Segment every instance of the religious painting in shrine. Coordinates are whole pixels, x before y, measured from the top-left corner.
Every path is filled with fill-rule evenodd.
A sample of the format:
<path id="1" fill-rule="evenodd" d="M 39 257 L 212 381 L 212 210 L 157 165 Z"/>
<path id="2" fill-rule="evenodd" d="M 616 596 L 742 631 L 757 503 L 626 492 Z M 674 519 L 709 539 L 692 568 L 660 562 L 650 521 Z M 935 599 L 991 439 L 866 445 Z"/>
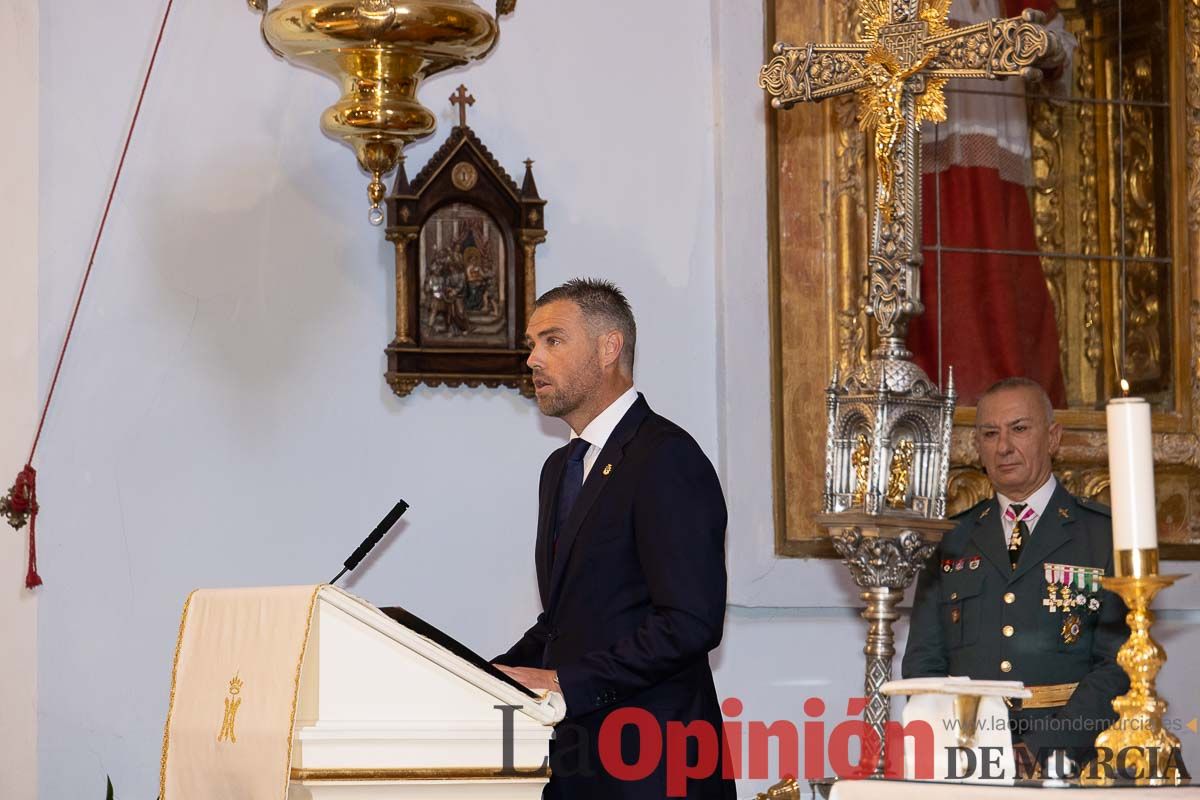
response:
<path id="1" fill-rule="evenodd" d="M 1066 65 L 1039 81 L 952 80 L 945 86 L 947 120 L 922 125 L 922 254 L 920 299 L 925 311 L 908 327 L 907 346 L 927 375 L 944 388 L 952 367 L 958 398 L 950 488 L 950 512 L 962 510 L 991 493 L 970 439 L 975 400 L 992 382 L 1014 374 L 1034 378 L 1046 388 L 1067 431 L 1055 469 L 1071 491 L 1107 500 L 1108 480 L 1103 408 L 1124 379 L 1154 406 L 1157 499 L 1165 551 L 1180 556 L 1200 555 L 1200 420 L 1197 345 L 1199 291 L 1194 284 L 1197 231 L 1200 227 L 1200 106 L 1187 98 L 1200 96 L 1200 53 L 1186 46 L 1188 31 L 1200 32 L 1200 8 L 1180 0 L 954 0 L 949 10 L 952 27 L 1038 10 L 1070 46 Z M 875 175 L 870 138 L 858 129 L 856 99 L 829 99 L 819 107 L 768 114 L 772 251 L 777 552 L 795 555 L 832 554 L 810 517 L 821 502 L 822 392 L 835 366 L 845 374 L 870 356 L 874 327 L 865 314 L 866 268 Z M 771 0 L 766 41 L 854 41 L 860 22 L 855 0 L 805 4 Z"/>
<path id="2" fill-rule="evenodd" d="M 420 322 L 423 341 L 430 345 L 474 343 L 484 345 L 504 345 L 508 339 L 507 287 L 508 273 L 503 233 L 492 217 L 481 209 L 464 203 L 455 203 L 440 208 L 422 227 L 419 246 Z"/>

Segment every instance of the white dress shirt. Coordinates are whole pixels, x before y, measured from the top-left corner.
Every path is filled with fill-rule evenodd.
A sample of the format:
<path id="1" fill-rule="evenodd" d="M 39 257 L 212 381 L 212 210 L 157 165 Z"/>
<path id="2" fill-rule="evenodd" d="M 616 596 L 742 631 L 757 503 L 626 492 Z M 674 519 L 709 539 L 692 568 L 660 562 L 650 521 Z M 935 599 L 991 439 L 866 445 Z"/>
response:
<path id="1" fill-rule="evenodd" d="M 572 431 L 570 439 L 583 438 L 591 445 L 585 454 L 583 464 L 583 477 L 585 482 L 591 469 L 610 436 L 619 422 L 636 401 L 638 397 L 637 389 L 632 386 L 615 400 L 579 433 Z"/>

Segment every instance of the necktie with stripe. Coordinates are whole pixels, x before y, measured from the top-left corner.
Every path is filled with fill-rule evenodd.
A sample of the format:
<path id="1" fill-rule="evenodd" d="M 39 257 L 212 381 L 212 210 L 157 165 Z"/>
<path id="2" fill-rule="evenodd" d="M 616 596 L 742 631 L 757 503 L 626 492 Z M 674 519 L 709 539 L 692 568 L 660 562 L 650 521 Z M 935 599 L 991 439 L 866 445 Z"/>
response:
<path id="1" fill-rule="evenodd" d="M 1020 554 L 1029 535 L 1029 529 L 1022 516 L 1028 505 L 1023 503 L 1010 504 L 1010 511 L 1014 518 L 1012 531 L 1008 547 L 1011 569 L 1015 570 L 1019 560 Z"/>

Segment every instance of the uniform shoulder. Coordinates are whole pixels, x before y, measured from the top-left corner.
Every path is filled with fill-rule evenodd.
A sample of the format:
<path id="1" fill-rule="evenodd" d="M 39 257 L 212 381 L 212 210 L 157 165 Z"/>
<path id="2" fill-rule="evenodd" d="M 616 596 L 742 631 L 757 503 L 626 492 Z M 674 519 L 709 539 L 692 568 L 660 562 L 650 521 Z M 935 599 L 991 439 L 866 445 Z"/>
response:
<path id="1" fill-rule="evenodd" d="M 989 496 L 963 511 L 950 517 L 951 520 L 959 523 L 976 519 L 982 516 L 987 511 L 994 497 Z"/>
<path id="2" fill-rule="evenodd" d="M 1099 515 L 1105 517 L 1111 517 L 1111 511 L 1110 507 L 1097 501 L 1093 498 L 1083 496 L 1071 495 L 1072 499 L 1078 508 L 1084 511 Z"/>
<path id="3" fill-rule="evenodd" d="M 956 523 L 955 528 L 944 535 L 941 544 L 941 550 L 945 553 L 957 553 L 965 544 L 975 529 L 977 523 L 987 517 L 990 513 L 992 498 L 989 497 L 961 512 L 950 517 L 951 521 Z"/>

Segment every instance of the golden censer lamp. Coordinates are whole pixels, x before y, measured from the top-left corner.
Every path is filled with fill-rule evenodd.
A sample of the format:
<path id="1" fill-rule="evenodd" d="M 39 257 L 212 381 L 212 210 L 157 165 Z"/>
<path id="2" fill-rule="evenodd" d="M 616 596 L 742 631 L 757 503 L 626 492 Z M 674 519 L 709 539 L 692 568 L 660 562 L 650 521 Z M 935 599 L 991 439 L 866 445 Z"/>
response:
<path id="1" fill-rule="evenodd" d="M 406 144 L 435 132 L 436 116 L 416 99 L 416 94 L 422 79 L 486 56 L 497 44 L 499 32 L 497 17 L 513 12 L 517 0 L 498 0 L 495 16 L 469 0 L 284 0 L 272 9 L 269 0 L 247 0 L 252 9 L 262 14 L 261 29 L 266 44 L 279 56 L 293 64 L 318 71 L 341 83 L 342 97 L 320 116 L 323 133 L 352 147 L 360 167 L 372 177 L 367 193 L 371 203 L 369 219 L 376 226 L 383 221 L 384 176 L 394 170 Z"/>

